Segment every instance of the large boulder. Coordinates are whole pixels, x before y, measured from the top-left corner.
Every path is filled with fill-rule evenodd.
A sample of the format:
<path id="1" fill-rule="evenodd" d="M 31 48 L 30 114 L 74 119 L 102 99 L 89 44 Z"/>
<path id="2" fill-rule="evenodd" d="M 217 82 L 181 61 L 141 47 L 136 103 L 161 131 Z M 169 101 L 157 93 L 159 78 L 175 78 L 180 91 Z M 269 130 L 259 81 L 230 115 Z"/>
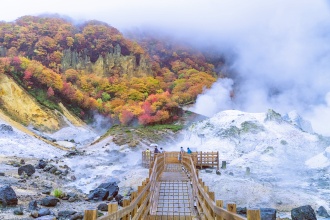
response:
<path id="1" fill-rule="evenodd" d="M 41 205 L 49 207 L 53 207 L 57 205 L 57 202 L 59 202 L 59 199 L 53 196 L 48 196 L 44 198 L 43 198 L 40 203 Z"/>
<path id="2" fill-rule="evenodd" d="M 276 220 L 276 209 L 270 208 L 260 208 L 261 220 Z"/>
<path id="3" fill-rule="evenodd" d="M 29 176 L 30 176 L 35 173 L 35 167 L 30 164 L 29 164 L 22 166 L 18 168 L 18 175 L 23 175 L 21 174 L 25 173 Z"/>
<path id="4" fill-rule="evenodd" d="M 18 201 L 15 191 L 9 186 L 8 185 L 6 186 L 0 187 L 0 205 L 5 206 L 17 205 Z"/>
<path id="5" fill-rule="evenodd" d="M 305 205 L 307 206 L 302 206 L 291 210 L 291 216 L 292 220 L 317 220 L 316 216 L 314 211 L 310 205 Z"/>
<path id="6" fill-rule="evenodd" d="M 115 197 L 118 194 L 119 188 L 116 182 L 110 182 L 106 183 L 103 183 L 95 189 L 89 192 L 91 193 L 88 196 L 88 200 L 102 201 L 106 200 L 109 196 Z"/>

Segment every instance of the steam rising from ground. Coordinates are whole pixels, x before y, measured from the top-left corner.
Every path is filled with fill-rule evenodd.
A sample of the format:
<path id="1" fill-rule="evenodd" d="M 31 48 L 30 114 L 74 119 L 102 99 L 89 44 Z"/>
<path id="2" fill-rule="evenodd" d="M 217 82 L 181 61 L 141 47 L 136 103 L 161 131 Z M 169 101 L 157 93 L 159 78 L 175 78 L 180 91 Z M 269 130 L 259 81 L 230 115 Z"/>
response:
<path id="1" fill-rule="evenodd" d="M 246 111 L 265 111 L 269 108 L 273 108 L 281 113 L 296 110 L 311 121 L 315 131 L 330 135 L 330 130 L 325 128 L 324 124 L 330 124 L 330 109 L 326 96 L 330 91 L 328 80 L 330 79 L 330 49 L 329 38 L 330 16 L 328 3 L 324 0 L 306 1 L 271 1 L 253 0 L 244 2 L 235 0 L 203 1 L 153 1 L 149 0 L 133 1 L 105 1 L 98 0 L 92 1 L 82 0 L 45 2 L 40 0 L 33 0 L 19 3 L 22 7 L 17 7 L 17 1 L 9 1 L 0 10 L 3 19 L 12 20 L 27 14 L 56 13 L 68 15 L 77 20 L 97 19 L 107 22 L 122 31 L 134 27 L 154 29 L 174 35 L 201 48 L 216 48 L 230 60 L 231 70 L 236 73 L 235 82 L 234 99 L 230 100 L 229 95 L 232 88 L 228 87 L 228 83 L 219 82 L 197 100 L 196 111 L 206 115 L 211 115 L 223 109 L 234 108 Z M 211 105 L 207 110 L 200 106 Z M 32 4 L 36 7 L 27 7 Z"/>
<path id="2" fill-rule="evenodd" d="M 210 117 L 222 110 L 224 110 L 231 109 L 233 104 L 231 100 L 230 95 L 232 88 L 233 84 L 233 80 L 229 79 L 220 79 L 215 83 L 213 84 L 211 89 L 204 92 L 204 94 L 200 96 L 199 97 L 196 102 L 195 106 L 191 108 L 192 111 Z"/>

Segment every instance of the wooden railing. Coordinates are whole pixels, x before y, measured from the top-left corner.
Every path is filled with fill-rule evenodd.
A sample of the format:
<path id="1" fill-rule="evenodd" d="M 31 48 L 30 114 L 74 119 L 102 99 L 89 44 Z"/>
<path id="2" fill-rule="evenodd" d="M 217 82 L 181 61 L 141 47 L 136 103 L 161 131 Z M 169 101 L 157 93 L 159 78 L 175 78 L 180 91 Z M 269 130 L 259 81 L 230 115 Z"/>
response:
<path id="1" fill-rule="evenodd" d="M 218 171 L 219 169 L 219 152 L 217 151 L 213 152 L 205 152 L 199 151 L 201 152 L 194 152 L 191 154 L 195 166 L 202 169 L 204 167 L 216 167 Z M 152 163 L 153 160 L 155 159 L 154 152 L 150 152 L 143 151 L 142 154 L 142 166 L 146 168 L 149 168 Z M 175 151 L 171 152 L 165 152 L 166 162 L 167 163 L 180 163 L 178 156 L 181 153 L 178 151 Z M 188 153 L 183 153 L 186 154 Z"/>
<path id="2" fill-rule="evenodd" d="M 157 154 L 154 160 L 151 161 L 151 165 L 149 171 L 149 177 L 138 187 L 138 191 L 132 193 L 131 200 L 123 200 L 123 208 L 119 209 L 117 203 L 112 203 L 108 204 L 108 214 L 97 219 L 97 209 L 85 210 L 84 219 L 87 220 L 96 220 L 94 219 L 103 220 L 130 220 L 147 219 L 152 205 L 156 195 L 155 194 L 156 185 L 160 175 L 163 171 L 166 163 L 170 163 L 176 159 L 178 155 L 178 152 L 164 152 L 166 153 Z M 194 161 L 194 156 L 190 154 L 183 154 L 181 162 L 182 164 L 188 171 L 192 185 L 193 196 L 195 205 L 202 220 L 206 219 L 209 220 L 213 219 L 220 220 L 260 220 L 260 210 L 252 209 L 247 210 L 247 218 L 236 213 L 236 203 L 227 203 L 227 209 L 223 208 L 223 200 L 215 200 L 215 196 L 214 192 L 210 192 L 208 186 L 199 178 L 198 171 L 196 168 L 196 161 Z"/>
<path id="3" fill-rule="evenodd" d="M 223 209 L 223 200 L 215 200 L 215 196 L 214 192 L 210 192 L 208 185 L 207 187 L 203 181 L 198 176 L 198 171 L 195 167 L 192 157 L 186 154 L 183 157 L 182 162 L 185 167 L 189 171 L 192 184 L 193 190 L 194 201 L 200 215 L 201 219 L 206 219 L 211 220 L 209 219 L 242 220 L 260 220 L 260 210 L 254 209 L 247 210 L 247 218 L 237 214 L 236 211 L 236 203 L 227 203 L 227 209 Z"/>
<path id="4" fill-rule="evenodd" d="M 138 191 L 132 193 L 131 200 L 123 200 L 123 208 L 118 210 L 118 206 L 117 203 L 113 204 L 113 203 L 108 204 L 108 214 L 97 219 L 97 209 L 85 210 L 84 217 L 85 220 L 96 220 L 94 219 L 103 220 L 117 220 L 121 219 L 126 220 L 133 219 L 131 220 L 145 219 L 148 214 L 150 209 L 151 203 L 150 201 L 153 201 L 154 193 L 157 181 L 164 168 L 164 154 L 158 154 L 153 162 L 153 168 L 150 169 L 149 174 L 150 172 L 149 178 L 143 181 L 142 186 L 138 186 Z"/>

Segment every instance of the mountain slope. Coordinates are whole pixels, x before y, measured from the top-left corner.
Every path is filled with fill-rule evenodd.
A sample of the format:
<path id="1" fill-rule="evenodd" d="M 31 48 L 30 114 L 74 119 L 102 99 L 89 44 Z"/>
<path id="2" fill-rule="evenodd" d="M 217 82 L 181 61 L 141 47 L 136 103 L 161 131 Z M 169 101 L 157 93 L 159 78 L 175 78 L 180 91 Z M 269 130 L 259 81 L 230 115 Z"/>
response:
<path id="1" fill-rule="evenodd" d="M 202 93 L 205 88 L 209 88 L 216 80 L 214 65 L 207 61 L 200 52 L 180 47 L 173 43 L 169 46 L 167 41 L 156 41 L 149 39 L 143 42 L 144 47 L 135 41 L 128 39 L 115 28 L 103 22 L 97 21 L 89 21 L 80 25 L 75 25 L 63 19 L 48 17 L 23 16 L 14 22 L 0 22 L 0 74 L 4 73 L 9 75 L 30 93 L 41 97 L 41 102 L 53 108 L 59 108 L 57 103 L 61 102 L 79 117 L 87 121 L 93 117 L 93 111 L 112 119 L 113 122 L 128 125 L 138 123 L 144 125 L 171 123 L 181 117 L 182 113 L 179 105 L 194 102 L 198 94 Z"/>

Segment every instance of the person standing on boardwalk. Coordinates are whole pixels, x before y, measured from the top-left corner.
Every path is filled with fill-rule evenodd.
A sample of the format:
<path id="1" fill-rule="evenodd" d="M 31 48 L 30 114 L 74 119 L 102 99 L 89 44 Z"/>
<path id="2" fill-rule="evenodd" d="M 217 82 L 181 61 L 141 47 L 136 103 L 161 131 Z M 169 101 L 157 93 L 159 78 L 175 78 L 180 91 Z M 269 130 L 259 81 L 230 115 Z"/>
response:
<path id="1" fill-rule="evenodd" d="M 161 153 L 160 152 L 157 147 L 158 146 L 155 146 L 154 153 L 155 154 Z"/>
<path id="2" fill-rule="evenodd" d="M 182 146 L 180 149 L 180 151 L 178 157 L 179 161 L 181 162 L 183 155 L 185 152 Z"/>
<path id="3" fill-rule="evenodd" d="M 162 147 L 159 149 L 160 154 L 161 153 L 165 152 L 164 151 Z"/>
<path id="4" fill-rule="evenodd" d="M 189 154 L 193 153 L 192 152 L 188 146 L 187 151 L 187 153 Z"/>
<path id="5" fill-rule="evenodd" d="M 148 147 L 145 152 L 145 153 L 147 160 L 150 160 L 150 153 L 151 153 Z"/>

